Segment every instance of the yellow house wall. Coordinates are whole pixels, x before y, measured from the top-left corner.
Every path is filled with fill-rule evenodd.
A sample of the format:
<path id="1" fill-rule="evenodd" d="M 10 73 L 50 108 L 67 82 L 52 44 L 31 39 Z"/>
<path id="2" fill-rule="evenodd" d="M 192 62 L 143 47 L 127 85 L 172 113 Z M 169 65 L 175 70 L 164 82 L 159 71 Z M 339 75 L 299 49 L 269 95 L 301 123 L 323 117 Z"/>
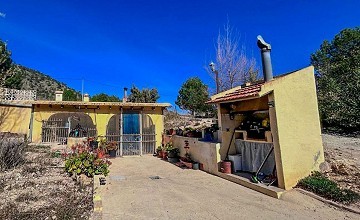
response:
<path id="1" fill-rule="evenodd" d="M 277 128 L 276 137 L 274 137 L 274 142 L 275 148 L 278 146 L 276 160 L 279 178 L 279 186 L 285 189 L 289 189 L 296 185 L 299 180 L 308 175 L 313 171 L 319 169 L 319 164 L 324 161 L 324 156 L 321 136 L 321 132 L 316 92 L 314 73 L 312 66 L 278 78 L 273 81 L 264 84 L 262 88 L 261 93 L 265 94 L 271 92 L 275 103 L 276 123 Z"/>
<path id="2" fill-rule="evenodd" d="M 50 116 L 57 113 L 82 112 L 90 116 L 93 122 L 97 129 L 97 134 L 100 136 L 106 135 L 107 124 L 112 116 L 121 112 L 119 108 L 114 108 L 110 109 L 106 106 L 99 109 L 75 109 L 74 107 L 66 106 L 63 109 L 58 106 L 54 106 L 51 108 L 46 105 L 41 105 L 39 106 L 35 106 L 34 115 L 33 129 L 32 136 L 32 142 L 37 143 L 41 142 L 42 122 L 44 120 L 49 120 Z M 163 129 L 163 117 L 161 108 L 157 108 L 154 110 L 148 109 L 144 109 L 143 112 L 144 115 L 149 115 L 153 122 L 155 126 L 156 130 L 156 144 L 159 145 L 161 144 L 161 136 Z"/>
<path id="3" fill-rule="evenodd" d="M 4 132 L 19 133 L 29 135 L 29 127 L 31 115 L 31 106 L 0 106 L 0 132 Z"/>
<path id="4" fill-rule="evenodd" d="M 156 142 L 156 146 L 161 146 L 162 138 L 162 134 L 164 130 L 164 117 L 162 113 L 162 108 L 161 110 L 160 108 L 153 111 L 144 111 L 144 114 L 146 114 L 150 117 L 152 121 L 155 126 Z"/>

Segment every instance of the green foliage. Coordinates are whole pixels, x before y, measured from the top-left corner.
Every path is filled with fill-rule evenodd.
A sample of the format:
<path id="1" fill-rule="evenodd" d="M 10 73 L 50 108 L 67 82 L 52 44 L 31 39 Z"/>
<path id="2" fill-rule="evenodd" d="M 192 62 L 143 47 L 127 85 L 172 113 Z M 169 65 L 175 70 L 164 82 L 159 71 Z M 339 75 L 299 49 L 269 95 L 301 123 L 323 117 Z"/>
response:
<path id="1" fill-rule="evenodd" d="M 8 50 L 7 49 L 5 41 L 4 43 L 0 38 L 0 73 L 7 71 L 10 67 L 12 63 L 11 56 L 11 52 Z"/>
<path id="2" fill-rule="evenodd" d="M 311 55 L 311 63 L 315 66 L 318 92 L 319 108 L 321 117 L 324 127 L 334 127 L 346 130 L 360 130 L 360 120 L 359 116 L 360 108 L 360 31 L 359 27 L 358 27 L 353 29 L 344 29 L 330 42 L 325 40 L 320 47 L 320 49 Z"/>
<path id="3" fill-rule="evenodd" d="M 78 175 L 84 174 L 89 177 L 93 177 L 95 175 L 103 174 L 104 176 L 108 175 L 109 171 L 109 166 L 111 163 L 107 159 L 99 158 L 92 152 L 89 149 L 86 145 L 83 145 L 79 144 L 72 147 L 73 152 L 68 156 L 66 158 L 65 165 L 65 169 L 67 173 L 72 174 L 74 173 Z"/>
<path id="4" fill-rule="evenodd" d="M 81 100 L 80 95 L 79 93 L 74 91 L 75 90 L 69 89 L 64 89 L 63 94 L 63 101 L 79 101 Z"/>
<path id="5" fill-rule="evenodd" d="M 204 103 L 209 100 L 209 97 L 208 88 L 198 77 L 194 77 L 189 79 L 182 85 L 182 86 L 179 91 L 179 94 L 175 103 L 177 105 L 182 109 L 187 110 L 189 110 L 192 114 L 199 113 L 205 113 L 211 110 L 211 106 Z"/>
<path id="6" fill-rule="evenodd" d="M 140 103 L 155 103 L 160 97 L 158 93 L 157 89 L 153 88 L 154 89 L 149 89 L 145 88 L 141 90 L 140 90 L 134 85 L 133 85 L 130 91 L 131 92 L 128 98 L 129 102 Z"/>
<path id="7" fill-rule="evenodd" d="M 4 87 L 8 88 L 17 89 L 21 89 L 22 78 L 20 74 L 18 73 L 16 73 L 10 77 L 6 78 L 5 82 L 4 83 Z"/>
<path id="8" fill-rule="evenodd" d="M 0 87 L 4 87 L 8 88 L 26 90 L 37 90 L 37 99 L 42 100 L 54 100 L 55 96 L 54 92 L 57 90 L 63 90 L 68 89 L 74 91 L 68 87 L 64 84 L 38 71 L 16 64 L 12 62 L 11 55 L 11 51 L 7 50 L 6 43 L 0 40 Z M 70 96 L 69 100 L 75 100 L 74 96 Z M 77 94 L 77 97 L 80 97 L 79 93 L 74 92 Z M 77 98 L 78 101 L 81 98 Z"/>
<path id="9" fill-rule="evenodd" d="M 298 186 L 302 188 L 313 192 L 328 199 L 330 199 L 337 202 L 348 203 L 352 203 L 357 201 L 360 199 L 360 195 L 348 189 L 341 189 L 335 182 L 328 179 L 319 172 L 313 172 L 311 175 L 299 181 Z"/>
<path id="10" fill-rule="evenodd" d="M 122 101 L 118 97 L 113 95 L 111 96 L 104 93 L 100 93 L 98 94 L 97 94 L 91 97 L 91 101 L 94 102 L 118 102 Z"/>

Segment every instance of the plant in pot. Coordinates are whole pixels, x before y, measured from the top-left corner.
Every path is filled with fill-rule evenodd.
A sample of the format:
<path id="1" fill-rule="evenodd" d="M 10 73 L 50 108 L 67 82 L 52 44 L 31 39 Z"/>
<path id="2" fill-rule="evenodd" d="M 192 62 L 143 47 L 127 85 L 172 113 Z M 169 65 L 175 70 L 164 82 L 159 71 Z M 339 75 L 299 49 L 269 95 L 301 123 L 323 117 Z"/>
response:
<path id="1" fill-rule="evenodd" d="M 180 152 L 178 148 L 173 148 L 169 150 L 168 153 L 168 161 L 172 163 L 175 163 L 179 161 L 178 157 Z"/>
<path id="2" fill-rule="evenodd" d="M 117 143 L 118 142 L 112 141 L 111 142 L 107 142 L 106 147 L 106 149 L 111 158 L 112 158 L 116 157 Z"/>
<path id="3" fill-rule="evenodd" d="M 190 153 L 186 152 L 185 155 L 185 157 L 181 157 L 180 159 L 180 163 L 181 162 L 187 167 L 191 169 L 192 169 L 193 163 L 193 161 L 192 161 Z"/>
<path id="4" fill-rule="evenodd" d="M 102 158 L 104 157 L 107 150 L 107 146 L 106 148 L 107 143 L 106 138 L 102 136 L 98 136 L 97 141 L 98 145 L 97 143 L 97 148 L 95 150 L 96 155 L 97 153 L 97 158 Z"/>
<path id="5" fill-rule="evenodd" d="M 163 152 L 162 154 L 163 148 L 162 146 L 158 146 L 156 149 L 156 154 L 158 158 L 162 158 Z"/>
<path id="6" fill-rule="evenodd" d="M 163 157 L 161 158 L 166 159 L 167 159 L 168 153 L 173 147 L 171 142 L 167 143 L 163 148 L 162 151 L 162 155 Z"/>

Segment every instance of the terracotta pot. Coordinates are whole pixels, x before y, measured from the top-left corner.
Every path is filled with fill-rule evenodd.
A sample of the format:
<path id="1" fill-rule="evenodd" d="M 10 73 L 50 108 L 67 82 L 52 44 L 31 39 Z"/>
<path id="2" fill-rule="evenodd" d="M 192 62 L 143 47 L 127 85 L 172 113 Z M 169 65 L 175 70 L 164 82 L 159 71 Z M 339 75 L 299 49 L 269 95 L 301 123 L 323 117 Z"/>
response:
<path id="1" fill-rule="evenodd" d="M 100 151 L 98 152 L 97 153 L 97 157 L 101 159 L 104 157 L 104 152 Z"/>
<path id="2" fill-rule="evenodd" d="M 157 153 L 157 157 L 160 158 L 162 158 L 162 151 L 158 151 Z"/>
<path id="3" fill-rule="evenodd" d="M 231 174 L 231 161 L 224 161 L 220 162 L 220 171 L 223 173 Z"/>
<path id="4" fill-rule="evenodd" d="M 199 168 L 200 170 L 204 170 L 204 164 L 203 163 L 199 163 Z"/>
<path id="5" fill-rule="evenodd" d="M 186 166 L 187 168 L 192 169 L 193 163 L 191 162 L 187 162 L 181 159 L 180 158 L 180 162 Z"/>
<path id="6" fill-rule="evenodd" d="M 167 159 L 167 152 L 165 151 L 162 152 L 162 157 L 163 159 Z"/>

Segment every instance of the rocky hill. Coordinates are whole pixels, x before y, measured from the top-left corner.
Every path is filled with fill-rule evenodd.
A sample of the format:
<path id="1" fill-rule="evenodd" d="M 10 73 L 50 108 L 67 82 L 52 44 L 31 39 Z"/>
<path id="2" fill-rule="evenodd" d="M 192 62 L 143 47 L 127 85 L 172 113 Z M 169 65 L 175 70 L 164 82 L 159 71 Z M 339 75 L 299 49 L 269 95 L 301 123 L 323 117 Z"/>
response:
<path id="1" fill-rule="evenodd" d="M 75 89 L 70 88 L 65 84 L 54 79 L 47 75 L 35 70 L 16 64 L 11 64 L 11 67 L 5 71 L 0 72 L 0 87 L 4 87 L 9 88 L 27 90 L 37 90 L 37 100 L 55 100 L 55 91 L 58 90 L 63 90 L 61 91 L 67 90 L 79 97 L 80 97 L 80 93 L 74 90 Z"/>

